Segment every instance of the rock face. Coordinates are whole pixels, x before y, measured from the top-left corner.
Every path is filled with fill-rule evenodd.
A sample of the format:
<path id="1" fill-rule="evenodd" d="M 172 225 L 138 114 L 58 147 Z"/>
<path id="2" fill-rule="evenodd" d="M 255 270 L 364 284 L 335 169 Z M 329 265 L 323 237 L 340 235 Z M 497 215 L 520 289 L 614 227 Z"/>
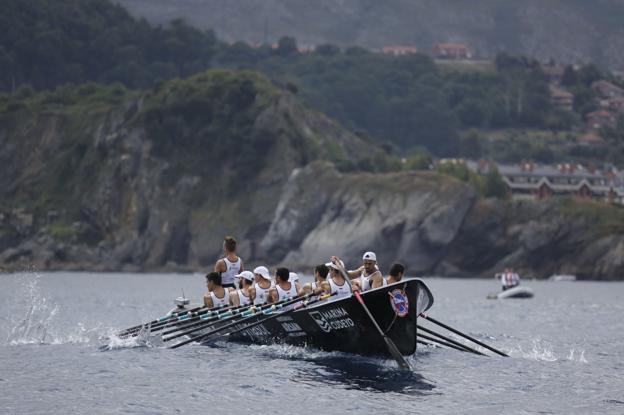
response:
<path id="1" fill-rule="evenodd" d="M 574 274 L 586 279 L 621 279 L 624 274 L 624 235 L 601 229 L 595 218 L 570 211 L 569 207 L 589 202 L 561 201 L 535 202 L 531 201 L 517 202 L 476 199 L 471 189 L 451 179 L 430 173 L 397 173 L 381 175 L 353 174 L 339 174 L 327 163 L 315 163 L 293 173 L 285 188 L 270 228 L 261 244 L 264 255 L 292 266 L 309 266 L 327 260 L 330 255 L 338 255 L 354 269 L 361 261 L 361 255 L 368 250 L 375 251 L 384 272 L 395 260 L 404 263 L 412 274 L 430 273 L 458 277 L 490 277 L 507 265 L 514 267 L 525 276 L 544 278 L 556 273 Z"/>

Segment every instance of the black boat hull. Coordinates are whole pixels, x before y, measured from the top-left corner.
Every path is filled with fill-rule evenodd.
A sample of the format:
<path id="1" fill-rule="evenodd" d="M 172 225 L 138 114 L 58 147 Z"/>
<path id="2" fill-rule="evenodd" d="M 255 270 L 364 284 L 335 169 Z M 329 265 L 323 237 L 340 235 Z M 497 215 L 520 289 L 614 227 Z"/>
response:
<path id="1" fill-rule="evenodd" d="M 242 328 L 259 321 L 255 318 L 232 328 L 241 330 L 233 333 L 227 337 L 231 341 L 260 344 L 288 344 L 302 346 L 312 346 L 329 351 L 340 351 L 365 355 L 378 355 L 389 356 L 386 344 L 355 297 L 350 297 L 320 302 L 311 307 L 291 312 L 255 325 L 247 329 Z M 403 355 L 412 355 L 416 350 L 416 323 L 418 315 L 432 306 L 434 297 L 424 283 L 418 279 L 406 279 L 397 283 L 362 293 L 362 297 L 380 327 L 395 344 Z M 398 306 L 391 301 L 392 294 L 398 301 Z M 406 296 L 407 302 L 401 301 Z"/>

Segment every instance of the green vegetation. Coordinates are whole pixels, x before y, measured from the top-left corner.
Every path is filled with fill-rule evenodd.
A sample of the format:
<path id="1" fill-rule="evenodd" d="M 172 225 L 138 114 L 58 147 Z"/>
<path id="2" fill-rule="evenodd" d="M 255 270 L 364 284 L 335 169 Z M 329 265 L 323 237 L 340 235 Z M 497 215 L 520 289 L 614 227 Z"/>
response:
<path id="1" fill-rule="evenodd" d="M 445 163 L 438 163 L 436 167 L 437 172 L 441 174 L 451 176 L 472 186 L 478 194 L 484 197 L 493 197 L 501 199 L 506 199 L 508 195 L 507 187 L 504 182 L 501 176 L 496 168 L 491 169 L 487 174 L 483 175 L 478 174 L 470 170 L 464 163 L 443 162 Z"/>
<path id="2" fill-rule="evenodd" d="M 591 225 L 590 231 L 598 235 L 611 235 L 624 233 L 624 207 L 620 205 L 614 205 L 603 203 L 599 201 L 574 198 L 565 198 L 560 200 L 559 207 L 562 214 L 575 218 L 583 218 L 587 223 Z"/>

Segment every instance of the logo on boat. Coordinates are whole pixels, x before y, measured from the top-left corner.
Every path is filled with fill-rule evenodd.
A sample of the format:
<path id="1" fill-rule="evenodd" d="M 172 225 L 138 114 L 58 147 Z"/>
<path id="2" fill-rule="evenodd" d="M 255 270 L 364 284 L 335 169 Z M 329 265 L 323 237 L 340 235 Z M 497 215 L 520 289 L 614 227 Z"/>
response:
<path id="1" fill-rule="evenodd" d="M 322 312 L 318 311 L 311 311 L 309 314 L 323 331 L 329 333 L 332 329 L 339 330 L 355 326 L 353 321 L 342 307 Z"/>
<path id="2" fill-rule="evenodd" d="M 398 289 L 389 292 L 390 298 L 390 303 L 393 309 L 397 316 L 401 317 L 405 317 L 408 313 L 409 309 L 409 301 L 407 295 L 404 290 Z"/>

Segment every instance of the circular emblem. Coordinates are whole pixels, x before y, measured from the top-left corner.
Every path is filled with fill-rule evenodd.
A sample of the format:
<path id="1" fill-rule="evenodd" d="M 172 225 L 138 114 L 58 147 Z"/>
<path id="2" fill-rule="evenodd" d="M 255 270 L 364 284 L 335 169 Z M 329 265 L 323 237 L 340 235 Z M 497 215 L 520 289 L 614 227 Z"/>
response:
<path id="1" fill-rule="evenodd" d="M 389 293 L 390 299 L 390 303 L 395 313 L 400 317 L 404 317 L 408 314 L 409 308 L 409 301 L 407 295 L 403 290 L 399 289 L 395 289 Z"/>

